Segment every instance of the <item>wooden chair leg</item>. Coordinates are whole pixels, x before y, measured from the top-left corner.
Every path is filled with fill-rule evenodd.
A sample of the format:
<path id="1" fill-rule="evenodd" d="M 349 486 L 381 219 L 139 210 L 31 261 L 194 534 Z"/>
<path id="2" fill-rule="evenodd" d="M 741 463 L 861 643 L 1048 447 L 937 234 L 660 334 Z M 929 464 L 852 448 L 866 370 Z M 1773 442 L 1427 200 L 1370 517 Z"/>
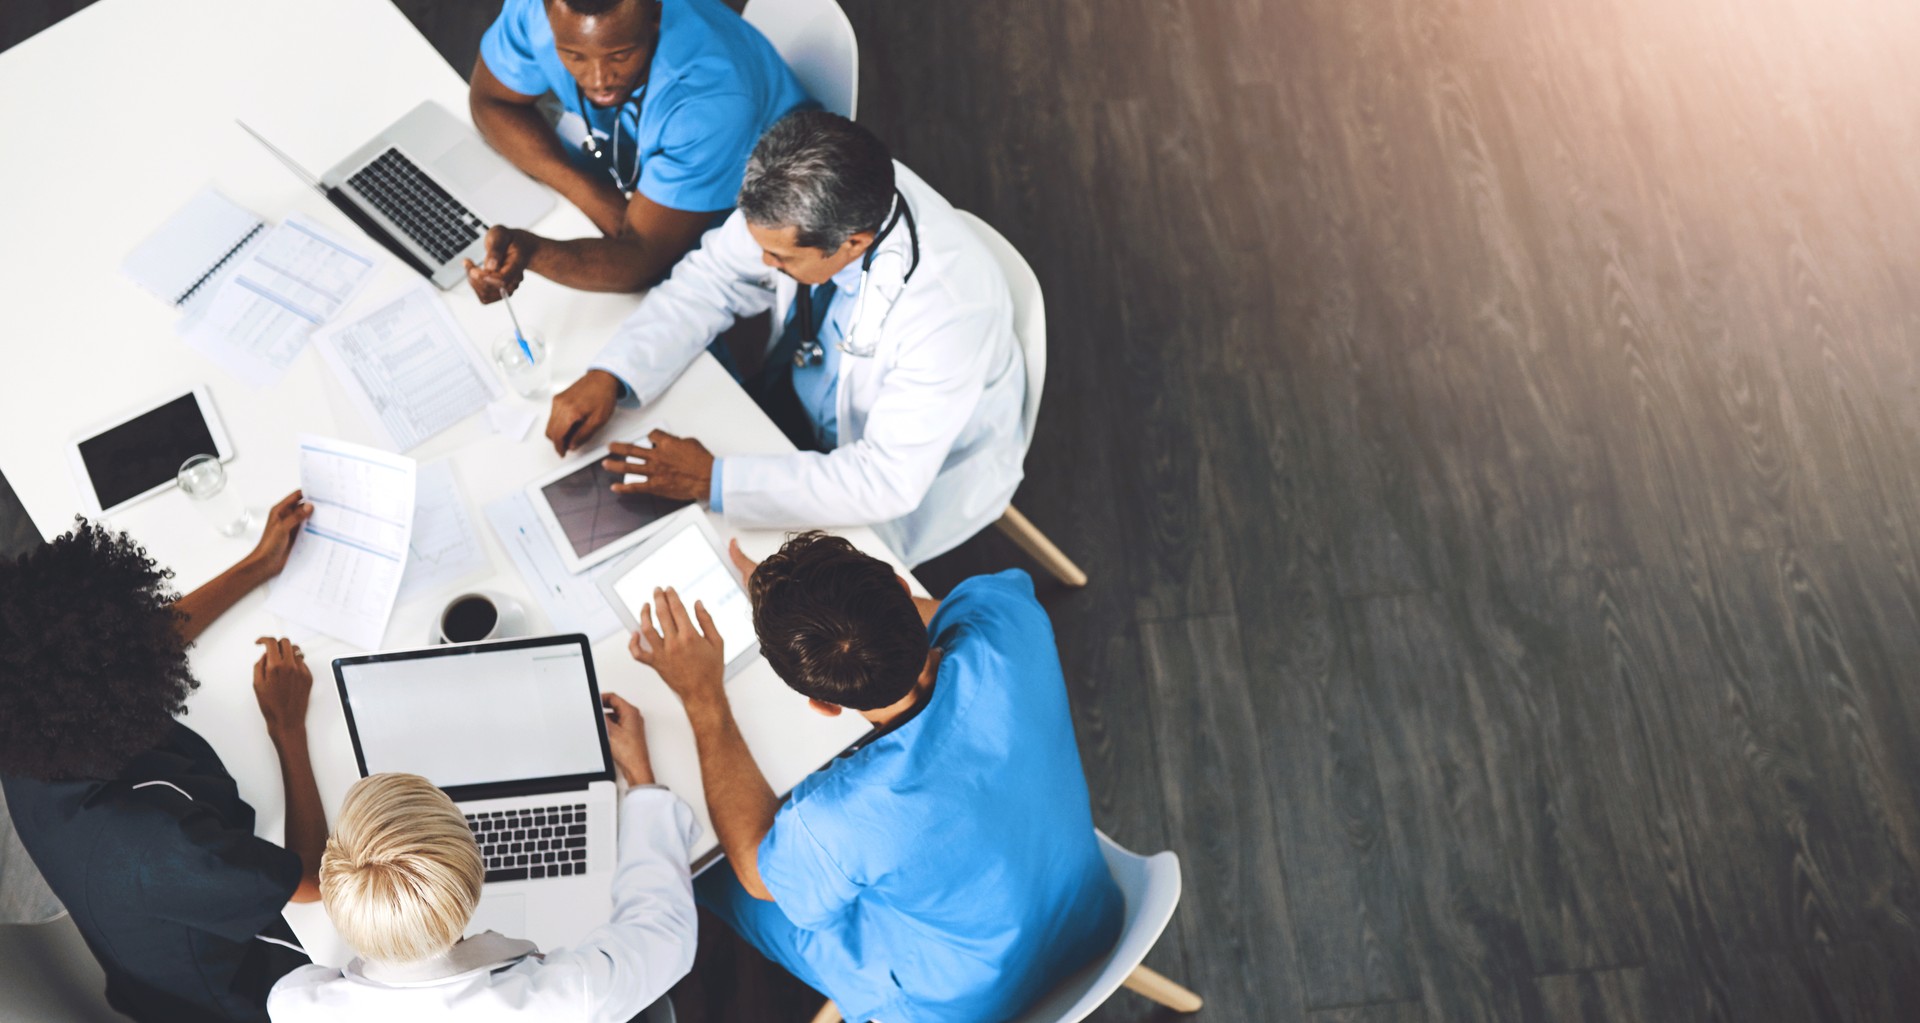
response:
<path id="1" fill-rule="evenodd" d="M 831 1000 L 827 1000 L 814 1016 L 811 1023 L 842 1023 L 843 1018 L 836 1004 Z"/>
<path id="2" fill-rule="evenodd" d="M 1202 999 L 1196 994 L 1145 966 L 1137 966 L 1122 983 L 1125 987 L 1159 1004 L 1183 1013 L 1197 1012 L 1203 1005 Z"/>
<path id="3" fill-rule="evenodd" d="M 1062 582 L 1071 587 L 1084 587 L 1088 580 L 1087 575 L 1023 515 L 1010 504 L 995 525 L 1044 568 Z"/>

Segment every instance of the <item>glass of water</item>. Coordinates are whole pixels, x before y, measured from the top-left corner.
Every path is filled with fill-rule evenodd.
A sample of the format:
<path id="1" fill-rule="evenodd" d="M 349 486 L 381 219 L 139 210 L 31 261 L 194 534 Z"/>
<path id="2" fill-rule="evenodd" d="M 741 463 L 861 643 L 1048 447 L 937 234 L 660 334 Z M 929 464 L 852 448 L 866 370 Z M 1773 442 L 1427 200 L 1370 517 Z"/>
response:
<path id="1" fill-rule="evenodd" d="M 508 333 L 500 339 L 493 349 L 494 360 L 512 389 L 523 398 L 536 399 L 546 396 L 550 390 L 551 368 L 548 348 L 541 334 L 536 331 L 528 331 L 521 334 Z M 525 347 L 520 343 L 524 337 Z"/>
<path id="2" fill-rule="evenodd" d="M 190 458 L 183 463 L 177 474 L 178 485 L 222 536 L 235 537 L 244 534 L 254 522 L 253 514 L 227 486 L 227 476 L 223 465 L 215 454 L 200 454 Z"/>

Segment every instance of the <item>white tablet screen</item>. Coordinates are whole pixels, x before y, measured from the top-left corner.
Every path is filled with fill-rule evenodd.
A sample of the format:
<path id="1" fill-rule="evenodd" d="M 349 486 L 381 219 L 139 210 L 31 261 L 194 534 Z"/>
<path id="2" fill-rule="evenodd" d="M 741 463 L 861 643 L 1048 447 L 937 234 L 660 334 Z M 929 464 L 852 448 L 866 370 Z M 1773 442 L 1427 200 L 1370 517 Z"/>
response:
<path id="1" fill-rule="evenodd" d="M 694 601 L 702 602 L 719 630 L 728 661 L 748 646 L 754 639 L 751 608 L 747 595 L 700 528 L 689 524 L 664 540 L 659 547 L 613 582 L 613 589 L 637 621 L 642 608 L 652 602 L 654 588 L 674 587 L 692 616 Z"/>

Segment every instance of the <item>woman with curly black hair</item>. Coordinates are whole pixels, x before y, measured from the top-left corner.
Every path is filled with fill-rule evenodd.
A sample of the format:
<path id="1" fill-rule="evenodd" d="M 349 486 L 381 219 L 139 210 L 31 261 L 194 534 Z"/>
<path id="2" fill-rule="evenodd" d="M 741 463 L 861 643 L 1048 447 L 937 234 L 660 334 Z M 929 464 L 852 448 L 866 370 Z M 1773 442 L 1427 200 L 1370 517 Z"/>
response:
<path id="1" fill-rule="evenodd" d="M 305 717 L 311 678 L 299 648 L 286 639 L 261 638 L 265 652 L 254 668 L 254 689 L 281 764 L 287 804 L 286 849 L 255 837 L 253 811 L 210 746 L 175 717 L 198 682 L 191 676 L 185 649 L 221 613 L 280 571 L 310 510 L 297 491 L 273 508 L 257 548 L 227 571 L 185 596 L 175 597 L 167 582 L 173 577 L 127 536 L 78 519 L 74 530 L 10 563 L 0 558 L 0 783 L 20 839 L 105 969 L 109 1004 L 136 1020 L 266 1020 L 264 997 L 278 977 L 307 961 L 280 914 L 286 902 L 318 899 L 317 872 L 328 831 L 307 753 Z"/>

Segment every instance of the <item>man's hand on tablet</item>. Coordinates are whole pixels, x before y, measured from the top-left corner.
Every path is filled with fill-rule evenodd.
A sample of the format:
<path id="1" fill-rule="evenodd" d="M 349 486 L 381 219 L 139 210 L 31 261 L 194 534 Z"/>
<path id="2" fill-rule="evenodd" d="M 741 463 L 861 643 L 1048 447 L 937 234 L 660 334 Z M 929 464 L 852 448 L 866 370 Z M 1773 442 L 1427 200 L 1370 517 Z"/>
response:
<path id="1" fill-rule="evenodd" d="M 702 501 L 710 495 L 714 457 L 698 440 L 679 437 L 655 428 L 648 436 L 650 446 L 616 442 L 608 446 L 611 456 L 601 464 L 610 471 L 634 477 L 633 481 L 613 484 L 614 493 L 644 493 L 675 500 Z"/>
<path id="2" fill-rule="evenodd" d="M 716 699 L 724 699 L 724 657 L 722 637 L 703 604 L 696 601 L 690 612 L 674 589 L 654 590 L 654 603 L 640 608 L 640 631 L 633 633 L 628 649 L 636 660 L 654 669 L 689 709 Z"/>

